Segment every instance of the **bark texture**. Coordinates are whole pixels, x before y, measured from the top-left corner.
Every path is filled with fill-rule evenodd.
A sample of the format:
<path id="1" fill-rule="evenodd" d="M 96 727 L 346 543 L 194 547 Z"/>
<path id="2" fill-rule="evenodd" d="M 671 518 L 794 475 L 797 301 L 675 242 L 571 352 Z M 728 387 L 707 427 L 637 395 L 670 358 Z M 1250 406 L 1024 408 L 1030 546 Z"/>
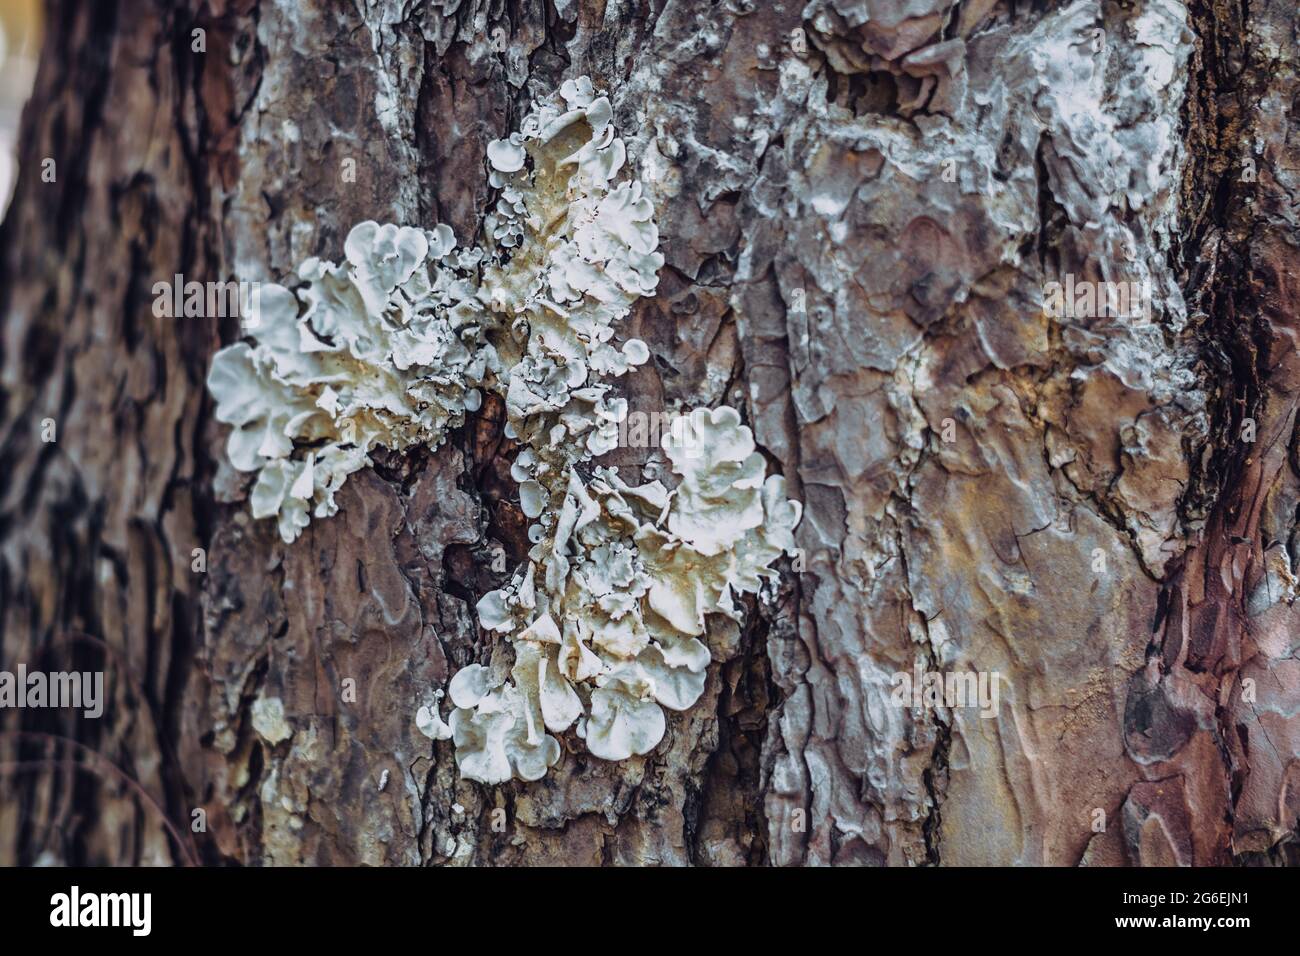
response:
<path id="1" fill-rule="evenodd" d="M 48 37 L 23 129 L 19 187 L 0 235 L 0 667 L 105 670 L 110 703 L 99 721 L 60 710 L 0 710 L 0 861 L 117 864 L 1206 864 L 1294 862 L 1300 794 L 1300 612 L 1294 607 L 1300 512 L 1300 355 L 1300 28 L 1293 0 L 1017 3 L 1012 0 L 816 0 L 779 4 L 694 0 L 238 0 L 172 4 L 51 2 Z M 458 780 L 450 742 L 429 743 L 412 719 L 427 691 L 491 652 L 472 605 L 505 579 L 491 560 L 498 545 L 515 564 L 527 548 L 499 406 L 489 403 L 438 452 L 386 457 L 347 481 L 337 517 L 315 521 L 292 548 L 247 513 L 245 481 L 228 466 L 203 382 L 213 351 L 238 337 L 238 319 L 155 319 L 150 288 L 158 280 L 280 279 L 310 255 L 339 259 L 347 229 L 366 218 L 475 234 L 491 196 L 481 162 L 487 142 L 510 133 L 531 98 L 583 73 L 608 90 L 633 164 L 652 187 L 666 260 L 657 296 L 639 304 L 625 331 L 649 342 L 654 360 L 629 380 L 632 407 L 736 404 L 806 512 L 797 534 L 805 559 L 716 656 L 705 694 L 649 756 L 615 764 L 568 753 L 543 781 L 490 788 Z M 917 669 L 1001 674 L 998 713 L 892 705 L 892 675 Z M 1042 310 L 1043 286 L 1064 278 L 1149 282 L 1152 307 L 1139 318 L 1053 318 Z"/>

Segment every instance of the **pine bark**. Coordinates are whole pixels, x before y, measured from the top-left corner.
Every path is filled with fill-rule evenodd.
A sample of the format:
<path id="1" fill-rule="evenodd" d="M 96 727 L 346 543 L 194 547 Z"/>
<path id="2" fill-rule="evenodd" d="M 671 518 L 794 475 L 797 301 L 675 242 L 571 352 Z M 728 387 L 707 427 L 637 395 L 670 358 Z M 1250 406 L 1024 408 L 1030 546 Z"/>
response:
<path id="1" fill-rule="evenodd" d="M 1287 0 L 1017 3 L 1012 0 L 819 0 L 781 5 L 693 0 L 53 2 L 38 77 L 23 120 L 20 181 L 0 233 L 0 669 L 104 670 L 111 696 L 101 720 L 57 710 L 0 710 L 0 863 L 425 865 L 1270 864 L 1293 862 L 1300 805 L 1300 664 L 1296 659 L 1300 250 L 1297 17 Z M 666 259 L 658 290 L 627 321 L 655 358 L 629 380 L 634 406 L 735 404 L 805 510 L 798 560 L 710 670 L 706 693 L 649 757 L 613 764 L 572 752 L 542 781 L 489 787 L 459 780 L 450 743 L 427 741 L 412 720 L 427 691 L 491 652 L 473 605 L 527 549 L 499 404 L 489 402 L 438 451 L 382 456 L 340 492 L 341 511 L 286 548 L 270 522 L 253 522 L 203 383 L 213 352 L 239 337 L 237 318 L 155 318 L 152 287 L 159 280 L 280 280 L 310 255 L 339 260 L 346 231 L 364 219 L 452 229 L 472 241 L 491 197 L 481 158 L 539 96 L 584 73 L 609 92 L 635 169 L 652 186 Z M 1142 320 L 1051 318 L 1041 308 L 1044 284 L 1069 274 L 1093 281 L 1147 280 L 1153 301 Z M 894 706 L 893 675 L 914 670 L 999 674 L 998 713 Z"/>

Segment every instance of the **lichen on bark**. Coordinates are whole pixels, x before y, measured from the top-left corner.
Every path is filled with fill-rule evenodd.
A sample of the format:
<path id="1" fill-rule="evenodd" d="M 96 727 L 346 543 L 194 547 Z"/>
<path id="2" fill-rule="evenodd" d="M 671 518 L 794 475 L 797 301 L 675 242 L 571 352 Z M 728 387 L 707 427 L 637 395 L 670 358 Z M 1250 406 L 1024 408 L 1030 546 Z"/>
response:
<path id="1" fill-rule="evenodd" d="M 4 659 L 104 666 L 113 697 L 102 722 L 2 713 L 4 759 L 34 766 L 0 776 L 0 859 L 15 861 L 451 864 L 1185 864 L 1294 862 L 1299 733 L 1294 666 L 1297 475 L 1295 124 L 1295 4 L 1162 0 L 1020 4 L 995 0 L 814 0 L 804 4 L 384 2 L 360 5 L 266 1 L 122 11 L 117 4 L 52 5 L 52 33 L 24 122 L 22 172 L 0 243 L 4 324 L 0 371 L 0 614 Z M 654 295 L 637 300 L 624 325 L 650 356 L 621 380 L 635 409 L 736 408 L 804 515 L 772 602 L 750 604 L 691 710 L 672 714 L 653 752 L 611 764 L 574 752 L 542 780 L 486 787 L 458 778 L 451 743 L 422 736 L 407 705 L 492 655 L 473 610 L 480 596 L 506 586 L 532 545 L 517 493 L 506 403 L 490 393 L 438 451 L 379 452 L 337 492 L 339 510 L 286 549 L 273 528 L 251 521 L 203 385 L 212 356 L 241 335 L 235 320 L 150 318 L 148 284 L 173 274 L 272 281 L 311 257 L 337 257 L 356 222 L 445 223 L 459 236 L 477 236 L 496 199 L 481 167 L 489 144 L 507 138 L 535 99 L 584 74 L 609 91 L 612 117 L 656 214 L 664 263 Z M 1005 680 L 997 716 L 889 704 L 892 675 L 921 670 L 998 672 Z M 1152 307 L 1140 318 L 1061 319 L 1041 309 L 1044 285 L 1065 279 L 1148 282 Z M 609 460 L 631 470 L 649 463 L 643 449 L 616 448 Z M 39 182 L 40 159 L 58 155 L 58 183 Z M 58 419 L 58 443 L 41 444 L 37 422 Z M 206 573 L 190 571 L 193 548 L 207 549 Z M 194 27 L 208 31 L 205 54 L 190 49 Z M 184 832 L 201 806 L 208 833 Z"/>

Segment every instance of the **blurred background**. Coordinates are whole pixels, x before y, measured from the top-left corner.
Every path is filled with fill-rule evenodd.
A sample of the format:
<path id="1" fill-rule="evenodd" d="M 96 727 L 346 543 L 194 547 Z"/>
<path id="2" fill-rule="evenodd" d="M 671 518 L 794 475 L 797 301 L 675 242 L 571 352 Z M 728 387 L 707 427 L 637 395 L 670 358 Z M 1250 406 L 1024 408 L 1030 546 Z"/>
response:
<path id="1" fill-rule="evenodd" d="M 0 0 L 0 216 L 7 209 L 16 177 L 16 148 L 22 108 L 30 93 L 35 74 L 41 30 L 40 6 L 37 0 Z"/>

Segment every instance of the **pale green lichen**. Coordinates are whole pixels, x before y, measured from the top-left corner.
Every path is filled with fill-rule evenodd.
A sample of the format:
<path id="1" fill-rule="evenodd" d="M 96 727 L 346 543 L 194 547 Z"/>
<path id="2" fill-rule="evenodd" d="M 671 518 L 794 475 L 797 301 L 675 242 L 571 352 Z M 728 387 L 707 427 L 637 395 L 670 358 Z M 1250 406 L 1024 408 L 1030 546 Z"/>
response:
<path id="1" fill-rule="evenodd" d="M 610 468 L 574 468 L 614 448 L 627 402 L 611 393 L 611 380 L 648 360 L 649 349 L 635 338 L 615 348 L 614 327 L 638 298 L 653 294 L 662 262 L 652 203 L 625 173 L 626 147 L 613 131 L 611 105 L 586 78 L 568 81 L 523 120 L 520 131 L 488 146 L 489 180 L 500 196 L 485 220 L 482 247 L 457 252 L 453 232 L 362 223 L 348 234 L 343 265 L 311 260 L 302 265 L 297 295 L 276 285 L 263 292 L 262 320 L 252 340 L 219 351 L 208 378 L 219 420 L 233 425 L 227 452 L 234 467 L 259 474 L 250 497 L 255 517 L 277 516 L 282 539 L 292 543 L 311 519 L 336 512 L 335 493 L 349 474 L 369 464 L 371 449 L 438 445 L 491 388 L 506 401 L 507 435 L 522 445 L 512 469 L 533 548 L 506 588 L 486 594 L 477 605 L 482 627 L 509 636 L 514 665 L 462 667 L 448 686 L 453 710 L 444 723 L 436 696 L 419 708 L 415 723 L 431 739 L 453 738 L 462 776 L 487 783 L 540 778 L 561 756 L 556 735 L 573 729 L 594 756 L 616 761 L 653 750 L 666 732 L 664 709 L 686 710 L 700 698 L 711 653 L 703 642 L 708 616 L 741 617 L 734 598 L 758 591 L 780 553 L 791 552 L 801 505 L 785 498 L 783 478 L 768 475 L 749 431 L 733 408 L 697 409 L 662 445 L 680 483 L 629 485 Z"/>

